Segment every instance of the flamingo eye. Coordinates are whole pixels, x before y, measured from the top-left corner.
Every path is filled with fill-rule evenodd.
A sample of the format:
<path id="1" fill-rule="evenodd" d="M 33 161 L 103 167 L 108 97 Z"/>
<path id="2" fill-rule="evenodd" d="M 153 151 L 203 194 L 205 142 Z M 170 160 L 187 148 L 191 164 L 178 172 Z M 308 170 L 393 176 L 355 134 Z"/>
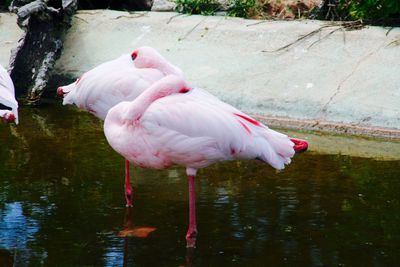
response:
<path id="1" fill-rule="evenodd" d="M 179 92 L 180 93 L 186 93 L 190 91 L 190 89 L 188 88 L 184 88 L 186 87 L 182 88 Z"/>
<path id="2" fill-rule="evenodd" d="M 138 52 L 136 51 L 134 51 L 131 55 L 132 60 L 135 60 L 137 58 Z"/>

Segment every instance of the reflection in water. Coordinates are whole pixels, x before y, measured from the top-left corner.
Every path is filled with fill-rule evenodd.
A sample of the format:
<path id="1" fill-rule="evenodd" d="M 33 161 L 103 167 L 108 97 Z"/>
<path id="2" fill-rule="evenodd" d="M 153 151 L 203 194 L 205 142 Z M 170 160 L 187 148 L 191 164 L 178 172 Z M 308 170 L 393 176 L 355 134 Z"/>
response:
<path id="1" fill-rule="evenodd" d="M 14 260 L 15 252 L 11 252 L 7 250 L 1 249 L 0 250 L 0 266 L 5 267 L 11 267 L 15 266 L 14 264 Z"/>
<path id="2" fill-rule="evenodd" d="M 33 234 L 38 231 L 38 223 L 35 221 L 26 217 L 23 215 L 22 206 L 19 202 L 5 204 L 4 208 L 0 214 L 0 242 L 4 247 L 16 249 L 26 249 L 28 239 L 32 238 Z"/>
<path id="3" fill-rule="evenodd" d="M 127 208 L 126 211 L 124 222 L 124 229 L 121 230 L 118 234 L 119 237 L 123 237 L 124 238 L 128 237 L 147 238 L 149 234 L 150 234 L 156 230 L 156 228 L 154 227 L 148 227 L 144 226 L 140 227 L 135 226 L 133 222 L 133 208 Z"/>
<path id="4" fill-rule="evenodd" d="M 128 240 L 126 240 L 123 245 L 125 250 L 121 251 L 120 246 L 119 244 L 115 246 L 108 248 L 108 250 L 105 254 L 104 257 L 105 261 L 104 262 L 104 266 L 127 266 L 127 250 L 128 246 L 127 244 Z"/>
<path id="5" fill-rule="evenodd" d="M 122 158 L 111 150 L 104 139 L 101 122 L 88 114 L 53 105 L 39 109 L 21 109 L 21 122 L 18 126 L 0 125 L 0 230 L 0 263 L 11 266 L 15 257 L 16 266 L 97 266 L 283 266 L 395 266 L 400 260 L 400 217 L 400 162 L 320 155 L 305 153 L 295 158 L 295 162 L 282 172 L 276 173 L 268 166 L 255 162 L 226 162 L 201 170 L 201 178 L 197 179 L 197 209 L 199 234 L 196 251 L 187 251 L 184 236 L 187 228 L 188 206 L 187 183 L 184 169 L 178 167 L 167 171 L 133 169 L 133 180 L 135 190 L 134 215 L 127 213 L 124 204 Z M 158 229 L 144 238 L 126 236 L 140 235 L 147 231 L 133 231 L 139 226 L 150 226 Z M 122 232 L 124 237 L 117 236 Z"/>
<path id="6" fill-rule="evenodd" d="M 3 251 L 10 251 L 8 257 L 10 258 L 12 252 L 12 259 L 15 260 L 14 265 L 19 266 L 24 263 L 29 261 L 30 254 L 33 252 L 29 250 L 28 243 L 29 242 L 34 239 L 34 235 L 39 229 L 39 225 L 37 221 L 24 215 L 22 204 L 18 202 L 11 203 L 6 203 L 0 211 L 0 249 Z M 47 255 L 41 255 L 45 257 Z"/>
<path id="7" fill-rule="evenodd" d="M 133 212 L 133 208 L 129 207 L 125 210 L 124 223 L 124 228 L 118 233 L 118 237 L 122 238 L 124 245 L 123 254 L 121 257 L 121 252 L 111 250 L 114 249 L 110 247 L 111 251 L 107 252 L 105 256 L 107 264 L 105 265 L 109 266 L 113 264 L 115 265 L 116 260 L 123 259 L 122 266 L 130 266 L 130 262 L 133 260 L 130 260 L 129 255 L 130 248 L 129 243 L 134 241 L 133 237 L 134 238 L 146 238 L 157 229 L 153 227 L 137 227 L 134 225 Z"/>

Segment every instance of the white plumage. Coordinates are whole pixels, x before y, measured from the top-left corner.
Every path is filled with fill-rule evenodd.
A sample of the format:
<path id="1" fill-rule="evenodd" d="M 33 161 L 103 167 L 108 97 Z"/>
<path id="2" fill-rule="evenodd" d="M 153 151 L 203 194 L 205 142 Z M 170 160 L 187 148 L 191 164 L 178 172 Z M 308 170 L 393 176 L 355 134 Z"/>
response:
<path id="1" fill-rule="evenodd" d="M 131 162 L 146 168 L 164 169 L 176 164 L 186 167 L 189 187 L 189 227 L 186 235 L 187 247 L 195 247 L 197 235 L 197 227 L 195 207 L 195 177 L 198 168 L 205 167 L 217 161 L 237 159 L 259 159 L 268 163 L 276 169 L 283 169 L 288 164 L 295 151 L 306 151 L 308 144 L 304 141 L 290 138 L 285 135 L 272 130 L 233 107 L 221 101 L 205 91 L 198 88 L 190 88 L 181 77 L 169 75 L 155 83 L 134 100 L 130 102 L 125 101 L 118 104 L 109 110 L 104 123 L 104 132 L 109 143 L 115 150 Z"/>
<path id="2" fill-rule="evenodd" d="M 147 89 L 150 85 L 159 80 L 167 75 L 172 74 L 183 77 L 183 72 L 178 68 L 170 63 L 153 48 L 144 46 L 137 49 L 130 55 L 124 55 L 114 60 L 104 63 L 85 73 L 73 83 L 69 85 L 57 88 L 57 94 L 64 97 L 63 104 L 75 104 L 80 108 L 89 111 L 100 119 L 104 120 L 109 109 L 122 101 L 129 101 L 134 99 Z M 125 191 L 127 206 L 132 206 L 132 187 L 130 183 L 129 172 L 129 162 L 125 163 Z"/>
<path id="3" fill-rule="evenodd" d="M 190 169 L 196 169 L 205 167 L 217 161 L 236 159 L 259 159 L 267 162 L 276 169 L 283 169 L 285 164 L 290 163 L 290 158 L 295 154 L 294 143 L 285 135 L 272 130 L 233 107 L 221 101 L 205 91 L 198 88 L 188 89 L 188 93 L 178 93 L 189 86 L 181 78 L 174 76 L 167 76 L 153 85 L 132 102 L 123 102 L 112 108 L 105 119 L 104 130 L 108 141 L 113 148 L 127 159 L 140 166 L 159 169 L 166 168 L 174 164 L 182 165 Z"/>
<path id="4" fill-rule="evenodd" d="M 63 105 L 74 104 L 80 108 L 89 111 L 103 121 L 109 109 L 122 101 L 133 100 L 152 84 L 166 75 L 169 74 L 183 75 L 181 70 L 171 64 L 155 50 L 149 47 L 140 47 L 133 52 L 132 55 L 126 54 L 114 60 L 106 62 L 85 73 L 73 83 L 58 88 L 58 95 L 64 95 Z M 136 57 L 135 61 L 132 60 L 132 56 Z"/>
<path id="5" fill-rule="evenodd" d="M 18 103 L 15 97 L 15 91 L 13 82 L 7 71 L 4 67 L 0 65 L 0 104 L 12 110 L 4 109 L 0 109 L 0 117 L 4 119 L 5 121 L 10 122 L 14 121 L 17 125 L 19 121 L 18 116 Z"/>

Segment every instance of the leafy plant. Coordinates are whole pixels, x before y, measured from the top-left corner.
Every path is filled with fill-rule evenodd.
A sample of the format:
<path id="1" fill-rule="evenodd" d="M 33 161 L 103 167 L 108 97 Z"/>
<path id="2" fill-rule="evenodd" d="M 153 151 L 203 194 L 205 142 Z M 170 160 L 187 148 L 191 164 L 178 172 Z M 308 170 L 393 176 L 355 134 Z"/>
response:
<path id="1" fill-rule="evenodd" d="M 0 6 L 3 6 L 7 8 L 8 6 L 9 8 L 10 3 L 11 5 L 12 0 L 5 0 L 4 3 L 5 4 L 0 4 Z"/>
<path id="2" fill-rule="evenodd" d="M 334 20 L 358 20 L 368 24 L 386 24 L 396 26 L 400 26 L 400 0 L 323 0 L 323 1 L 320 7 L 315 13 L 315 18 Z"/>
<path id="3" fill-rule="evenodd" d="M 215 0 L 176 0 L 177 8 L 176 8 L 179 12 L 184 13 L 193 14 L 212 15 L 220 8 L 220 4 Z"/>
<path id="4" fill-rule="evenodd" d="M 229 16 L 239 17 L 243 17 L 245 18 L 249 17 L 250 11 L 255 8 L 256 4 L 256 1 L 254 0 L 233 0 L 232 3 L 232 5 L 228 13 Z"/>
<path id="5" fill-rule="evenodd" d="M 356 20 L 363 19 L 361 20 L 376 21 L 380 21 L 393 18 L 397 16 L 398 19 L 400 16 L 400 0 L 340 0 L 339 4 L 341 9 L 347 11 L 351 19 Z"/>

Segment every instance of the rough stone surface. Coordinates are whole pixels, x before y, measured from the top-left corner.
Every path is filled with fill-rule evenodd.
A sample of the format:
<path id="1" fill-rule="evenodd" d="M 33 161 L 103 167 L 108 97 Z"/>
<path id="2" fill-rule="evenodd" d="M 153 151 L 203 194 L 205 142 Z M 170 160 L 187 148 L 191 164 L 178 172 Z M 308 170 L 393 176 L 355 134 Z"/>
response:
<path id="1" fill-rule="evenodd" d="M 18 41 L 21 37 L 23 35 L 23 31 L 18 27 L 17 22 L 17 17 L 15 14 L 6 12 L 7 13 L 0 13 L 0 64 L 6 68 L 8 68 L 10 58 L 11 54 L 11 50 L 18 46 Z"/>
<path id="2" fill-rule="evenodd" d="M 146 10 L 150 10 L 152 5 L 153 0 L 79 0 L 79 9 L 83 10 L 92 9 L 90 10 L 97 9 L 102 9 L 125 10 L 130 10 L 128 11 L 138 10 L 142 11 Z"/>
<path id="3" fill-rule="evenodd" d="M 174 0 L 154 0 L 153 3 L 152 8 L 151 6 L 151 11 L 164 11 L 162 12 L 169 11 L 174 11 L 176 7 L 176 4 Z"/>

